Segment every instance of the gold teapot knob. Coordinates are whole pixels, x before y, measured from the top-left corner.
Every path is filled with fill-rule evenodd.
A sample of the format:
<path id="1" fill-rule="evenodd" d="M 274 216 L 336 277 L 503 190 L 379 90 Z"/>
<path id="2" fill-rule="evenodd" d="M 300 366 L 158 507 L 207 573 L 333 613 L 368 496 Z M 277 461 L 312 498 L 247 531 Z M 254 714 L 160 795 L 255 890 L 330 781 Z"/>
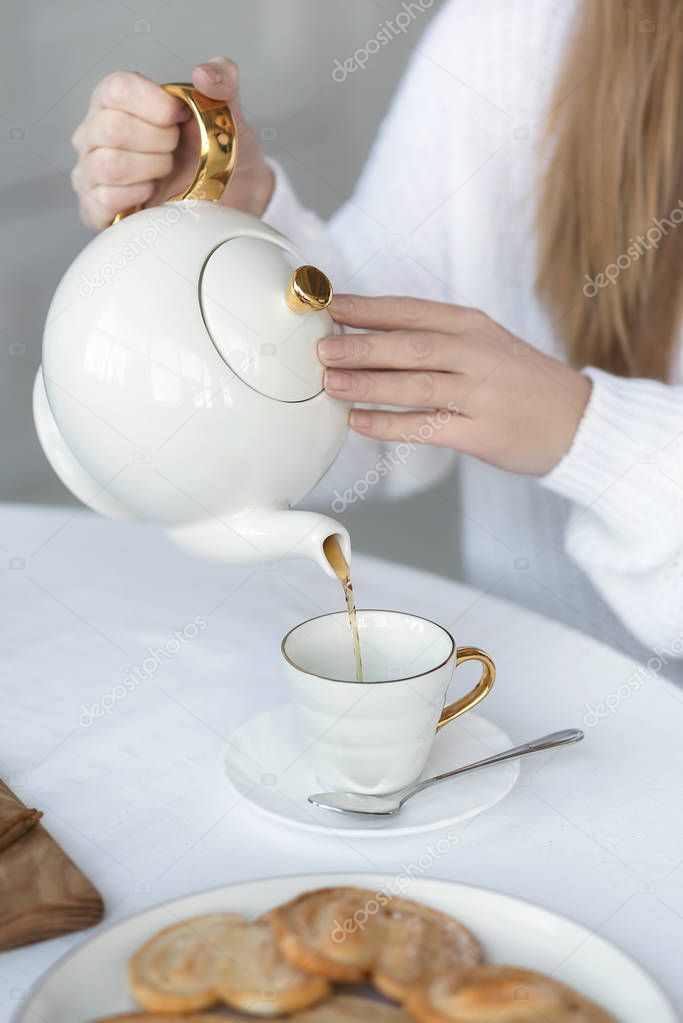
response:
<path id="1" fill-rule="evenodd" d="M 304 265 L 295 269 L 292 274 L 285 293 L 285 301 L 291 310 L 298 313 L 304 313 L 323 309 L 329 305 L 333 296 L 333 291 L 331 283 L 327 276 L 319 269 L 310 265 Z"/>

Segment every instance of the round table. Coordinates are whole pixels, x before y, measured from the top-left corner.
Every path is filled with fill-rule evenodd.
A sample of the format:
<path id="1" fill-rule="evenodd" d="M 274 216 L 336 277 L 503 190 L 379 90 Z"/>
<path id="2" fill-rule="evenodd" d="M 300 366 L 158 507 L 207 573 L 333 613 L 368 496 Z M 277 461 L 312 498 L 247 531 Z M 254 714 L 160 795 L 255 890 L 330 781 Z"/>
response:
<path id="1" fill-rule="evenodd" d="M 469 882 L 518 895 L 574 918 L 631 953 L 683 1004 L 680 949 L 683 945 L 683 814 L 683 692 L 663 679 L 657 659 L 640 668 L 614 650 L 548 619 L 444 579 L 360 555 L 354 558 L 354 586 L 361 606 L 409 609 L 445 624 L 461 644 L 481 645 L 497 660 L 498 680 L 484 713 L 519 741 L 571 725 L 586 729 L 586 741 L 575 748 L 522 761 L 520 780 L 504 802 L 463 825 L 443 857 L 433 852 L 438 832 L 386 840 L 306 833 L 269 820 L 234 795 L 220 775 L 220 758 L 228 735 L 255 712 L 285 700 L 278 642 L 297 621 L 340 607 L 341 593 L 311 562 L 222 565 L 192 559 L 152 526 L 103 520 L 82 509 L 0 506 L 1 679 L 0 774 L 25 801 L 46 811 L 43 823 L 102 892 L 107 910 L 103 925 L 167 899 L 233 881 L 320 870 L 401 871 L 428 862 L 424 875 Z M 32 981 L 85 935 L 79 933 L 6 953 L 0 967 L 0 1017 L 7 1020 Z"/>

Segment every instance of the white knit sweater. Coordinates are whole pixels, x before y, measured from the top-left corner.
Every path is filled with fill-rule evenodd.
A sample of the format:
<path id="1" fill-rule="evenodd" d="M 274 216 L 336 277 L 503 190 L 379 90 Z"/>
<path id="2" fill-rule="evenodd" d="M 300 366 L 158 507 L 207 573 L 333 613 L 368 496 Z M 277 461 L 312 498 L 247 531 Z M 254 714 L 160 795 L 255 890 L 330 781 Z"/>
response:
<path id="1" fill-rule="evenodd" d="M 412 59 L 355 190 L 327 225 L 300 204 L 281 169 L 276 164 L 276 189 L 263 219 L 293 240 L 310 261 L 326 269 L 338 291 L 417 296 L 479 307 L 530 344 L 560 358 L 564 357 L 550 319 L 535 296 L 536 256 L 533 223 L 535 181 L 549 166 L 539 152 L 542 122 L 577 12 L 574 0 L 491 0 L 477 5 L 451 0 L 442 7 L 414 48 Z M 435 487 L 457 458 L 460 483 L 453 510 L 460 520 L 461 560 L 466 581 L 571 623 L 645 660 L 662 647 L 668 660 L 683 656 L 683 391 L 683 359 L 670 386 L 646 380 L 622 379 L 589 367 L 593 393 L 570 451 L 544 479 L 516 476 L 469 458 L 433 448 L 415 450 L 399 468 L 378 472 L 396 461 L 388 445 L 352 434 L 335 465 L 316 490 L 317 504 L 335 512 L 346 497 L 395 498 L 427 483 Z"/>

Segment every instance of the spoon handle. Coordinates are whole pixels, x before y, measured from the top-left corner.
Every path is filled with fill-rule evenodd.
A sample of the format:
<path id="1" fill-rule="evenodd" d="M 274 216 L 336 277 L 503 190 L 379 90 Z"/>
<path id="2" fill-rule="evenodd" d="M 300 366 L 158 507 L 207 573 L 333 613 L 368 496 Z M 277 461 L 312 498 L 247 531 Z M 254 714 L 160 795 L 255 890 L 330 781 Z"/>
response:
<path id="1" fill-rule="evenodd" d="M 488 766 L 504 762 L 511 759 L 520 758 L 530 754 L 578 742 L 584 738 L 584 732 L 578 729 L 568 729 L 552 733 L 537 739 L 517 746 L 485 759 L 470 764 L 435 776 L 407 787 L 398 794 L 402 803 L 417 793 L 439 782 Z"/>

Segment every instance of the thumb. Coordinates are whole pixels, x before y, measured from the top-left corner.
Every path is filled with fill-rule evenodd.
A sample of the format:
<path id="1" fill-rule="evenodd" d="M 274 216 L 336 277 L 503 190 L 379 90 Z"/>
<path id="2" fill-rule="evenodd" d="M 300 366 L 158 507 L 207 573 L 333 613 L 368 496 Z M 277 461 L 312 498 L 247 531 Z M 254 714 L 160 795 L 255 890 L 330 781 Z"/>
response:
<path id="1" fill-rule="evenodd" d="M 202 93 L 212 99 L 230 101 L 237 100 L 239 85 L 239 75 L 237 65 L 225 57 L 219 56 L 203 63 L 194 68 L 192 75 L 193 85 Z"/>

